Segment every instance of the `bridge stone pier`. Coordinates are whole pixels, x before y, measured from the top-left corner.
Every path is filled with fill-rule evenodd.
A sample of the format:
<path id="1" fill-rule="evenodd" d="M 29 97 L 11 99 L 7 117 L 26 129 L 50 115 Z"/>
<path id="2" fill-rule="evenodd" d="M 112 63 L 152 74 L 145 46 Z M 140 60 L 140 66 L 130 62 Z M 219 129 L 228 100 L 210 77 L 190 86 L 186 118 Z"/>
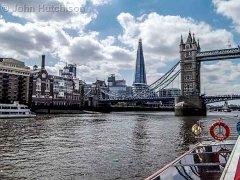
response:
<path id="1" fill-rule="evenodd" d="M 178 116 L 206 116 L 207 114 L 206 107 L 206 103 L 205 105 L 204 100 L 201 96 L 195 95 L 191 96 L 184 96 L 176 97 L 175 100 L 175 115 Z"/>

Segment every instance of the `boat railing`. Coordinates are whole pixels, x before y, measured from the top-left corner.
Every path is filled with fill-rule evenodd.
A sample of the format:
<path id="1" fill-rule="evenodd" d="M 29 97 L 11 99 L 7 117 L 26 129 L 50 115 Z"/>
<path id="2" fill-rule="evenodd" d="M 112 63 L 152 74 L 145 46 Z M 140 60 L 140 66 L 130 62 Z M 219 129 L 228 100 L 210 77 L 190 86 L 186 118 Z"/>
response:
<path id="1" fill-rule="evenodd" d="M 218 179 L 223 171 L 232 152 L 235 143 L 233 141 L 229 141 L 224 144 L 220 142 L 216 143 L 212 142 L 208 144 L 203 144 L 199 143 L 195 145 L 188 151 L 152 175 L 145 179 L 148 180 L 153 180 L 168 179 L 170 174 L 175 174 L 176 178 L 183 179 L 183 177 L 190 177 L 184 179 L 197 179 L 201 179 L 205 177 L 213 175 L 218 178 L 212 178 L 213 180 Z"/>

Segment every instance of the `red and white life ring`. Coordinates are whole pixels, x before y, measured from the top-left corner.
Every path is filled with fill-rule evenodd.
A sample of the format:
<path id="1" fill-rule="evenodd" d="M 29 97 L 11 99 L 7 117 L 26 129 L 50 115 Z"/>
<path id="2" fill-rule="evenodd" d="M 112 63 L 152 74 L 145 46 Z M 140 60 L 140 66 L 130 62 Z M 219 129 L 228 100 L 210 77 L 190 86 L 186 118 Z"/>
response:
<path id="1" fill-rule="evenodd" d="M 215 124 L 214 122 L 210 128 L 210 133 L 213 138 L 217 140 L 222 141 L 228 138 L 230 134 L 230 128 L 223 122 L 225 121 L 219 120 L 215 122 Z M 220 126 L 224 128 L 225 129 L 225 133 L 221 132 L 220 132 L 217 134 L 215 134 L 215 131 L 214 131 L 216 127 L 219 127 L 220 129 Z"/>

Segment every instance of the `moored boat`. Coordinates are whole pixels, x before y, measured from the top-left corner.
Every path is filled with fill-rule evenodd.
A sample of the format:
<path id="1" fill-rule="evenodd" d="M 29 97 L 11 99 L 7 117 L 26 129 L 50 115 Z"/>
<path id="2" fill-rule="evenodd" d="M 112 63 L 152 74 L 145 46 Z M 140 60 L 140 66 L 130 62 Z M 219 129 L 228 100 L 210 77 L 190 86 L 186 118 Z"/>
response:
<path id="1" fill-rule="evenodd" d="M 12 104 L 0 104 L 0 119 L 13 118 L 27 118 L 36 117 L 36 114 L 30 111 L 30 108 L 29 110 L 28 106 L 20 104 L 16 101 Z"/>

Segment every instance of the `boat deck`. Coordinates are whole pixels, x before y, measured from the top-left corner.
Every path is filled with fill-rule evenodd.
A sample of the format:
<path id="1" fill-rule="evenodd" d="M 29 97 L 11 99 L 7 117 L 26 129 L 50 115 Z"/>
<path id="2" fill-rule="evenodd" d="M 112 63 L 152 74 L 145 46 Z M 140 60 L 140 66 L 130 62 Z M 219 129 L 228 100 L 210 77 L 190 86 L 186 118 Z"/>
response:
<path id="1" fill-rule="evenodd" d="M 163 168 L 145 180 L 157 180 L 164 179 L 173 180 L 178 179 L 176 180 L 195 179 L 204 179 L 219 180 L 222 174 L 236 142 L 236 140 L 227 140 L 223 142 L 205 141 L 196 145 L 189 150 L 181 156 L 176 159 Z"/>

